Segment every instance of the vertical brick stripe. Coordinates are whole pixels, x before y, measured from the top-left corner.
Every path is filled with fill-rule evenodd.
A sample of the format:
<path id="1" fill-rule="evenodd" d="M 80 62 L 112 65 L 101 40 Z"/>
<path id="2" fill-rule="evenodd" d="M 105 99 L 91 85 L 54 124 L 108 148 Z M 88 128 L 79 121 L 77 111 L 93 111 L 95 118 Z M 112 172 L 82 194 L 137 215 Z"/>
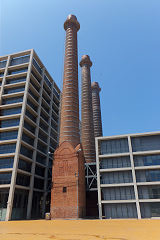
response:
<path id="1" fill-rule="evenodd" d="M 63 88 L 61 104 L 61 109 L 60 136 L 60 144 L 65 141 L 67 141 L 71 143 L 74 147 L 78 145 L 80 143 L 79 126 L 79 104 L 78 81 L 78 67 L 77 44 L 77 31 L 79 30 L 80 26 L 75 16 L 71 15 L 70 14 L 64 24 L 64 29 L 66 30 L 65 53 L 64 67 Z"/>
<path id="2" fill-rule="evenodd" d="M 82 132 L 81 130 L 82 145 L 84 153 L 85 161 L 87 162 L 91 162 L 95 161 L 95 147 L 94 132 L 93 119 L 92 100 L 91 83 L 90 68 L 92 64 L 88 55 L 84 55 L 81 60 L 80 65 L 82 69 L 81 86 L 81 114 Z"/>
<path id="3" fill-rule="evenodd" d="M 94 132 L 94 137 L 98 137 L 103 135 L 102 130 L 102 126 L 101 113 L 100 100 L 99 93 L 101 90 L 99 86 L 98 82 L 94 82 L 91 84 L 92 90 L 92 99 L 93 115 Z"/>

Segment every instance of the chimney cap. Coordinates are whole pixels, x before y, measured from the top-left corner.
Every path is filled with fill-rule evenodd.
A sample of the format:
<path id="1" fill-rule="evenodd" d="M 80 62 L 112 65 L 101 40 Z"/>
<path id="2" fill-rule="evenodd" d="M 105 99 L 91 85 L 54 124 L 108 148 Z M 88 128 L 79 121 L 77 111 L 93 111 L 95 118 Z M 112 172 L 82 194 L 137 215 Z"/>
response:
<path id="1" fill-rule="evenodd" d="M 67 18 L 67 20 L 71 19 L 75 21 L 77 21 L 77 17 L 75 15 L 71 14 L 69 14 Z"/>
<path id="2" fill-rule="evenodd" d="M 71 14 L 69 14 L 65 22 L 64 23 L 64 28 L 66 31 L 68 27 L 71 26 L 75 25 L 77 29 L 77 32 L 80 28 L 80 25 L 78 21 L 77 22 L 77 17 L 75 15 Z"/>
<path id="3" fill-rule="evenodd" d="M 91 84 L 91 88 L 94 89 L 98 89 L 99 93 L 101 91 L 101 87 L 100 89 L 98 82 L 92 82 Z"/>
<path id="4" fill-rule="evenodd" d="M 88 64 L 91 68 L 92 64 L 92 60 L 91 62 L 89 55 L 83 55 L 81 59 L 80 64 L 81 67 L 86 64 L 87 66 Z"/>

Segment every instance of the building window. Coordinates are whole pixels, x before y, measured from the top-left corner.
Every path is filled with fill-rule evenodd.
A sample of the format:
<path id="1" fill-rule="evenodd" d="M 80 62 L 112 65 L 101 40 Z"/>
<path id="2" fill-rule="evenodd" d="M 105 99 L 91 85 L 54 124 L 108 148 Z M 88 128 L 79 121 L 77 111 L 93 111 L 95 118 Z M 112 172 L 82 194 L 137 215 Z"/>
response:
<path id="1" fill-rule="evenodd" d="M 132 146 L 132 148 L 133 152 L 142 151 L 159 150 L 160 150 L 160 135 L 154 135 L 150 136 L 144 136 L 131 138 Z"/>
<path id="2" fill-rule="evenodd" d="M 18 126 L 19 124 L 20 119 L 18 118 L 19 119 L 15 119 L 1 120 L 0 123 L 0 128 L 12 127 L 13 126 Z"/>
<path id="3" fill-rule="evenodd" d="M 38 72 L 41 74 L 42 74 L 42 69 L 41 68 L 35 59 L 33 59 L 33 64 Z"/>
<path id="4" fill-rule="evenodd" d="M 17 185 L 28 186 L 29 186 L 30 182 L 30 176 L 23 175 L 18 173 L 17 175 L 16 182 Z"/>
<path id="5" fill-rule="evenodd" d="M 154 186 L 138 186 L 138 195 L 140 199 L 160 199 L 160 186 L 152 185 Z"/>
<path id="6" fill-rule="evenodd" d="M 49 100 L 48 96 L 46 96 L 43 92 L 42 96 L 45 101 L 50 105 L 50 98 Z"/>
<path id="7" fill-rule="evenodd" d="M 21 92 L 25 90 L 25 86 L 21 87 L 13 88 L 8 88 L 4 90 L 4 94 L 9 94 L 19 92 Z"/>
<path id="8" fill-rule="evenodd" d="M 109 154 L 122 153 L 129 152 L 128 141 L 127 137 L 122 139 L 117 139 L 107 140 L 101 141 L 101 153 L 99 154 Z"/>
<path id="9" fill-rule="evenodd" d="M 0 132 L 0 141 L 6 140 L 17 139 L 18 131 L 3 131 L 5 132 Z"/>
<path id="10" fill-rule="evenodd" d="M 41 81 L 33 71 L 31 71 L 32 74 L 36 80 L 40 83 Z"/>
<path id="11" fill-rule="evenodd" d="M 122 171 L 124 172 L 120 171 L 120 172 L 117 171 L 115 172 L 101 173 L 101 184 L 112 184 L 127 183 L 131 183 L 133 182 L 132 175 L 131 171 Z"/>
<path id="12" fill-rule="evenodd" d="M 108 158 L 104 158 L 100 160 L 100 168 L 104 169 L 113 168 L 120 168 L 127 167 L 131 167 L 130 157 L 129 156 L 125 156 L 123 157 L 118 157 Z"/>
<path id="13" fill-rule="evenodd" d="M 55 149 L 56 149 L 57 145 L 57 143 L 51 139 L 50 140 L 50 146 Z"/>
<path id="14" fill-rule="evenodd" d="M 38 100 L 39 98 L 33 93 L 31 89 L 28 90 L 30 91 L 28 91 L 31 96 L 38 102 Z"/>
<path id="15" fill-rule="evenodd" d="M 34 180 L 34 188 L 40 189 L 43 190 L 44 188 L 44 180 L 40 179 L 35 177 Z"/>
<path id="16" fill-rule="evenodd" d="M 0 169 L 7 168 L 12 168 L 13 166 L 14 158 L 0 158 Z"/>
<path id="17" fill-rule="evenodd" d="M 4 76 L 4 72 L 0 72 L 0 77 L 3 77 Z"/>
<path id="18" fill-rule="evenodd" d="M 16 189 L 15 188 L 14 199 L 13 203 L 12 214 L 11 219 L 14 220 L 22 219 L 26 219 L 27 210 L 28 196 L 28 190 Z"/>
<path id="19" fill-rule="evenodd" d="M 158 202 L 154 202 L 152 203 L 140 203 L 141 214 L 142 218 L 147 218 L 156 217 L 160 217 L 160 203 Z"/>
<path id="20" fill-rule="evenodd" d="M 33 122 L 36 122 L 36 117 L 31 113 L 29 112 L 31 111 L 26 110 L 26 116 L 30 118 Z"/>
<path id="21" fill-rule="evenodd" d="M 60 97 L 60 94 L 57 92 L 55 88 L 53 88 L 53 92 L 59 100 Z"/>
<path id="22" fill-rule="evenodd" d="M 31 172 L 31 168 L 32 164 L 29 162 L 27 162 L 21 159 L 19 159 L 18 168 L 28 172 Z"/>
<path id="23" fill-rule="evenodd" d="M 39 130 L 38 138 L 39 138 L 43 141 L 47 143 L 48 137 L 48 136 L 43 134 L 41 130 Z"/>
<path id="24" fill-rule="evenodd" d="M 36 161 L 37 162 L 42 163 L 40 164 L 46 165 L 47 156 L 45 156 L 37 152 Z"/>
<path id="25" fill-rule="evenodd" d="M 134 165 L 137 166 L 149 166 L 156 165 L 160 165 L 160 155 L 145 155 L 147 156 L 143 155 L 138 155 L 140 156 L 134 156 Z"/>
<path id="26" fill-rule="evenodd" d="M 27 157 L 32 158 L 33 152 L 33 151 L 27 148 L 22 145 L 21 147 L 20 154 L 21 154 Z"/>
<path id="27" fill-rule="evenodd" d="M 17 74 L 25 72 L 29 71 L 28 70 L 28 68 L 20 68 L 22 69 L 12 70 L 8 71 L 8 75 Z"/>
<path id="28" fill-rule="evenodd" d="M 0 68 L 5 68 L 6 66 L 7 60 L 4 60 L 0 61 Z"/>
<path id="29" fill-rule="evenodd" d="M 59 107 L 59 102 L 55 96 L 53 94 L 53 101 L 56 106 Z"/>
<path id="30" fill-rule="evenodd" d="M 63 187 L 63 193 L 66 193 L 67 191 L 67 187 Z"/>
<path id="31" fill-rule="evenodd" d="M 28 135 L 23 132 L 22 139 L 23 141 L 31 145 L 32 147 L 34 144 L 34 139 L 28 136 Z"/>
<path id="32" fill-rule="evenodd" d="M 18 65 L 19 64 L 28 63 L 29 61 L 30 56 L 28 55 L 25 56 L 15 57 L 11 59 L 10 66 Z"/>
<path id="33" fill-rule="evenodd" d="M 137 182 L 149 182 L 160 181 L 160 170 L 137 170 L 136 172 L 136 176 Z"/>
<path id="34" fill-rule="evenodd" d="M 23 102 L 23 96 L 19 97 L 17 97 L 7 98 L 3 99 L 2 102 L 3 105 L 8 104 L 16 103 Z"/>
<path id="35" fill-rule="evenodd" d="M 12 84 L 20 82 L 25 82 L 26 80 L 26 78 L 24 77 L 20 77 L 22 78 L 16 78 L 8 79 L 6 80 L 6 84 Z"/>
<path id="36" fill-rule="evenodd" d="M 34 127 L 28 123 L 29 122 L 24 121 L 24 127 L 28 130 L 34 134 L 35 132 L 35 127 Z"/>
<path id="37" fill-rule="evenodd" d="M 27 103 L 31 108 L 33 108 L 34 111 L 37 111 L 37 108 L 39 107 L 35 106 L 28 98 Z"/>
<path id="38" fill-rule="evenodd" d="M 42 103 L 41 105 L 45 111 L 49 114 L 50 109 L 47 107 L 49 106 L 47 106 Z"/>
<path id="39" fill-rule="evenodd" d="M 38 85 L 36 85 L 31 79 L 30 82 L 37 91 L 39 92 L 39 88 L 40 89 Z"/>
<path id="40" fill-rule="evenodd" d="M 102 194 L 103 192 L 102 197 L 103 199 L 101 200 L 126 200 L 135 199 L 135 195 L 133 186 L 129 187 L 116 187 L 102 188 Z"/>
<path id="41" fill-rule="evenodd" d="M 48 88 L 44 85 L 43 84 L 43 88 L 49 96 L 51 95 L 51 91 L 48 89 L 50 88 Z"/>
<path id="42" fill-rule="evenodd" d="M 2 144 L 4 145 L 0 145 L 0 154 L 13 153 L 15 152 L 16 144 Z"/>
<path id="43" fill-rule="evenodd" d="M 41 112 L 40 116 L 48 123 L 49 119 L 42 111 L 42 110 L 41 108 Z"/>
<path id="44" fill-rule="evenodd" d="M 40 120 L 40 125 L 39 125 L 44 131 L 48 132 L 48 127 L 44 122 L 43 124 L 42 120 Z"/>
<path id="45" fill-rule="evenodd" d="M 46 154 L 47 152 L 47 146 L 42 143 L 39 141 L 38 142 L 37 146 L 38 150 L 39 150 L 44 153 Z"/>
<path id="46" fill-rule="evenodd" d="M 21 107 L 17 107 L 19 108 L 15 108 L 3 109 L 1 110 L 1 114 L 0 115 L 3 116 L 7 115 L 20 114 L 21 112 Z"/>
<path id="47" fill-rule="evenodd" d="M 40 176 L 44 177 L 45 172 L 45 168 L 41 167 L 37 165 L 36 164 L 35 173 L 35 174 Z"/>
<path id="48" fill-rule="evenodd" d="M 49 88 L 52 88 L 52 84 L 46 75 L 45 74 L 44 79 Z"/>
<path id="49" fill-rule="evenodd" d="M 11 180 L 11 175 L 13 174 L 9 173 L 0 173 L 0 184 L 10 184 Z"/>

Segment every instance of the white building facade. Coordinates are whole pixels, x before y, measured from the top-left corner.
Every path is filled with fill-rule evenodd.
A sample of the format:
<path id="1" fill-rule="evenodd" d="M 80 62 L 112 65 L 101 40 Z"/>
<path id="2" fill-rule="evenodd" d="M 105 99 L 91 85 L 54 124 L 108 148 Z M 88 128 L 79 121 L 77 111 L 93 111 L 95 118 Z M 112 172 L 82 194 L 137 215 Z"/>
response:
<path id="1" fill-rule="evenodd" d="M 58 143 L 59 106 L 60 100 L 60 91 L 56 84 L 33 49 L 1 57 L 0 58 L 0 220 L 23 219 L 38 218 L 43 217 L 46 210 L 48 211 L 50 199 L 51 175 L 53 153 Z"/>
<path id="2" fill-rule="evenodd" d="M 96 155 L 97 177 L 98 196 L 99 216 L 100 219 L 105 218 L 109 219 L 112 218 L 155 218 L 160 217 L 160 132 L 151 132 L 153 133 L 133 134 L 105 137 L 100 137 L 96 138 Z"/>

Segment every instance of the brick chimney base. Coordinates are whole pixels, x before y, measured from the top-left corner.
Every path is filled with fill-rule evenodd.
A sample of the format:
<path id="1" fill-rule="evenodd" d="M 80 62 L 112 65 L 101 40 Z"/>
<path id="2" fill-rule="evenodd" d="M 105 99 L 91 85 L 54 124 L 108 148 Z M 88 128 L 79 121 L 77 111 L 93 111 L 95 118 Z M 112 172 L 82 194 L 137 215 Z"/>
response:
<path id="1" fill-rule="evenodd" d="M 54 154 L 53 166 L 52 173 L 52 179 L 51 202 L 51 218 L 54 219 L 59 218 L 68 219 L 81 218 L 85 217 L 86 204 L 85 187 L 85 179 L 84 162 L 84 158 L 82 149 L 80 144 L 75 148 L 68 142 L 63 142 L 57 149 Z"/>

